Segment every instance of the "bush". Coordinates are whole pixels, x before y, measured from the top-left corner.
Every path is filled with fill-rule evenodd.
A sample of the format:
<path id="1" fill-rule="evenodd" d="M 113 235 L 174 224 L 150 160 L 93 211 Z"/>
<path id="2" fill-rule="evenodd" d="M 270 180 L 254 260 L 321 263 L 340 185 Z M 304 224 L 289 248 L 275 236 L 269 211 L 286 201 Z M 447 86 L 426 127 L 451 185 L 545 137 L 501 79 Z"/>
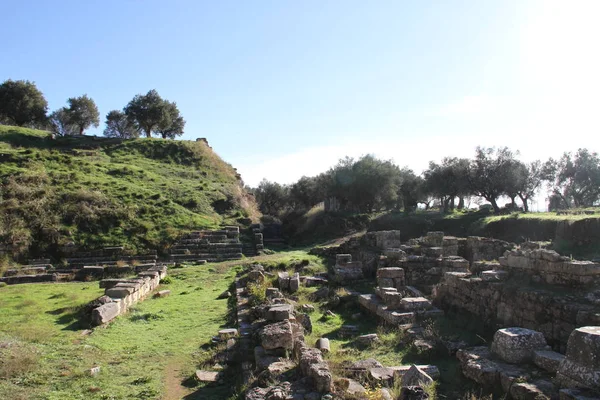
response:
<path id="1" fill-rule="evenodd" d="M 250 300 L 253 305 L 258 305 L 264 303 L 266 300 L 266 290 L 269 285 L 269 283 L 265 280 L 261 282 L 252 282 L 248 283 L 247 288 L 248 293 L 250 294 L 251 300 Z"/>
<path id="2" fill-rule="evenodd" d="M 0 288 L 7 286 L 7 283 L 5 282 L 0 282 Z"/>
<path id="3" fill-rule="evenodd" d="M 171 277 L 169 276 L 166 277 L 160 280 L 160 284 L 162 284 L 167 285 L 172 283 L 173 281 Z"/>

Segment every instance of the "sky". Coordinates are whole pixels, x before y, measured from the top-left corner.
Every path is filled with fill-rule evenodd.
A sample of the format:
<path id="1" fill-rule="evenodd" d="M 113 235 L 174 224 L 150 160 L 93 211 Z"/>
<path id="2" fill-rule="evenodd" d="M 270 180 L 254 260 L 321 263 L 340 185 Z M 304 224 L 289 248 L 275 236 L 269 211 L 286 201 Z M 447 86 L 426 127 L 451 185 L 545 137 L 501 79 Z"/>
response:
<path id="1" fill-rule="evenodd" d="M 112 109 L 122 109 L 135 95 L 155 89 L 165 98 L 176 102 L 187 123 L 183 139 L 207 138 L 214 151 L 239 170 L 245 183 L 254 187 L 264 178 L 286 184 L 327 170 L 341 158 L 372 154 L 421 172 L 429 162 L 447 156 L 473 157 L 476 146 L 507 146 L 520 151 L 522 160 L 546 159 L 582 147 L 600 151 L 600 53 L 597 42 L 600 37 L 600 1 L 507 0 L 391 1 L 318 0 L 228 1 L 173 0 L 169 1 L 56 1 L 0 0 L 2 13 L 0 78 L 33 80 L 48 99 L 50 111 L 66 105 L 67 98 L 87 94 L 96 101 L 102 118 Z M 103 123 L 97 128 L 87 133 L 102 135 Z"/>

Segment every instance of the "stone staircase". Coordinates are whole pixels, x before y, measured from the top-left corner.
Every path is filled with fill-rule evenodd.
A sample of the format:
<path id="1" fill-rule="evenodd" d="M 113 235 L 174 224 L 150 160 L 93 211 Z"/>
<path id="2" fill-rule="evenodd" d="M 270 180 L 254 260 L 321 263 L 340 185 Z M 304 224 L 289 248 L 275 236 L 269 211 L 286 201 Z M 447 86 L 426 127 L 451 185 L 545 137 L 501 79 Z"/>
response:
<path id="1" fill-rule="evenodd" d="M 239 227 L 235 226 L 229 226 L 219 230 L 207 230 L 191 232 L 180 239 L 170 250 L 170 259 L 174 262 L 217 262 L 231 260 L 241 259 L 243 252 L 243 246 L 239 239 Z"/>

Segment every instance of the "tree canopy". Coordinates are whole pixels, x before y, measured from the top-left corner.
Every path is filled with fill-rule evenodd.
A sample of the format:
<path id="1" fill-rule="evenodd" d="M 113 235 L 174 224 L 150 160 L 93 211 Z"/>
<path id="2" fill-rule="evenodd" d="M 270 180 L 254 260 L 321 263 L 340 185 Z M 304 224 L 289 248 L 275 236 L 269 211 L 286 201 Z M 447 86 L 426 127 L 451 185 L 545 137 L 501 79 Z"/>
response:
<path id="1" fill-rule="evenodd" d="M 41 91 L 38 90 L 34 82 L 23 80 L 14 81 L 9 79 L 0 84 L 0 121 L 19 126 L 42 126 L 46 123 L 47 119 L 46 115 L 48 107 L 47 101 Z"/>
<path id="2" fill-rule="evenodd" d="M 100 121 L 98 108 L 93 100 L 85 94 L 79 97 L 75 97 L 67 99 L 68 106 L 65 110 L 67 118 L 72 126 L 76 126 L 80 135 L 91 126 L 98 127 Z"/>
<path id="3" fill-rule="evenodd" d="M 124 112 L 129 121 L 145 133 L 146 137 L 150 138 L 153 135 L 159 135 L 165 138 L 174 138 L 183 134 L 185 123 L 175 103 L 164 100 L 154 88 L 144 95 L 137 95 L 124 107 Z"/>
<path id="4" fill-rule="evenodd" d="M 109 137 L 125 138 L 126 139 L 131 138 L 135 138 L 139 137 L 139 132 L 136 127 L 126 116 L 122 111 L 116 110 L 111 110 L 106 116 L 106 122 L 105 120 L 106 127 L 104 131 L 104 136 Z"/>

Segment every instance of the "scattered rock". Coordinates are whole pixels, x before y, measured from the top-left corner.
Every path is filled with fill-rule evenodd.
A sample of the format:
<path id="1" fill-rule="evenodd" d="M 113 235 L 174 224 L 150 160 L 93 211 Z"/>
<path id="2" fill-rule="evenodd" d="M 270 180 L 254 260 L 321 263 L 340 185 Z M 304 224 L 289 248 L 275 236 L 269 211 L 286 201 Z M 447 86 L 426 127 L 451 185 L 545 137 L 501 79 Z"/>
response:
<path id="1" fill-rule="evenodd" d="M 312 322 L 310 316 L 307 314 L 300 314 L 296 315 L 296 321 L 304 328 L 305 332 L 309 334 L 312 333 Z"/>
<path id="2" fill-rule="evenodd" d="M 418 386 L 427 385 L 433 383 L 433 379 L 427 374 L 423 371 L 420 370 L 417 366 L 413 364 L 410 368 L 404 375 L 402 378 L 402 386 Z"/>
<path id="3" fill-rule="evenodd" d="M 98 366 L 91 368 L 89 372 L 91 376 L 96 376 L 100 373 L 101 369 L 99 366 Z"/>
<path id="4" fill-rule="evenodd" d="M 280 322 L 267 325 L 260 331 L 261 344 L 264 349 L 269 350 L 278 348 L 291 349 L 293 348 L 293 334 L 290 320 Z"/>
<path id="5" fill-rule="evenodd" d="M 228 291 L 224 291 L 224 292 L 220 294 L 217 298 L 218 299 L 226 299 L 231 297 L 233 295 Z"/>
<path id="6" fill-rule="evenodd" d="M 195 375 L 199 382 L 208 382 L 213 383 L 218 382 L 221 373 L 212 371 L 197 370 Z"/>
<path id="7" fill-rule="evenodd" d="M 154 297 L 159 298 L 167 297 L 168 296 L 172 293 L 171 292 L 170 290 L 161 290 L 154 294 Z"/>
<path id="8" fill-rule="evenodd" d="M 320 350 L 323 354 L 330 352 L 330 344 L 329 339 L 325 338 L 321 338 L 317 340 L 315 347 Z"/>
<path id="9" fill-rule="evenodd" d="M 356 339 L 357 344 L 364 346 L 369 346 L 379 341 L 379 338 L 377 334 L 373 333 L 374 334 L 369 334 L 358 336 Z"/>
<path id="10" fill-rule="evenodd" d="M 529 362 L 533 360 L 533 351 L 538 350 L 545 349 L 547 345 L 544 337 L 542 333 L 528 329 L 515 327 L 497 330 L 494 336 L 491 347 L 491 351 L 503 360 L 507 362 L 516 364 Z"/>
<path id="11" fill-rule="evenodd" d="M 301 306 L 301 310 L 305 312 L 310 313 L 315 311 L 315 307 L 309 304 L 304 304 Z"/>

